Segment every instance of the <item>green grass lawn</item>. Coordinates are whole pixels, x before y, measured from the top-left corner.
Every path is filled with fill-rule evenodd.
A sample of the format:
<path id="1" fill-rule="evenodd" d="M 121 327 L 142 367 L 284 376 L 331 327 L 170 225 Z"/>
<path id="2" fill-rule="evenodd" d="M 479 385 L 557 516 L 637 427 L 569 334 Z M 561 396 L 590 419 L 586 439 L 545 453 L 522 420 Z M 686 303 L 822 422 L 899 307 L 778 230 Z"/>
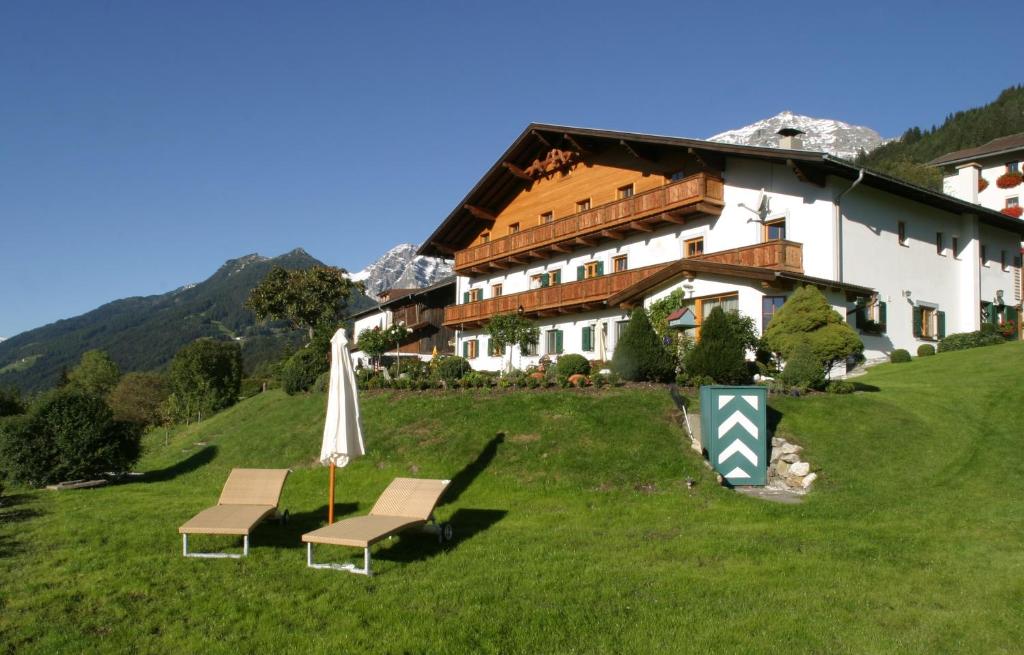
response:
<path id="1" fill-rule="evenodd" d="M 306 568 L 299 536 L 326 521 L 327 471 L 315 465 L 325 397 L 264 393 L 198 425 L 148 436 L 143 481 L 81 492 L 15 492 L 0 513 L 0 652 L 294 653 L 709 653 L 1018 653 L 1024 650 L 1024 479 L 1020 428 L 1024 407 L 1024 344 L 1016 343 L 878 367 L 857 381 L 878 390 L 849 396 L 772 399 L 781 419 L 777 430 L 798 442 L 821 477 L 804 504 L 793 506 L 764 503 L 721 488 L 684 441 L 674 404 L 664 389 L 364 396 L 362 404 L 368 454 L 338 473 L 339 513 L 362 514 L 394 476 L 451 477 L 453 486 L 438 514 L 458 530 L 454 544 L 443 548 L 427 535 L 409 534 L 375 547 L 375 578 Z M 177 526 L 214 501 L 233 466 L 293 467 L 283 498 L 293 521 L 260 527 L 245 561 L 182 559 Z M 355 558 L 358 551 L 320 546 L 318 560 Z M 195 537 L 196 548 L 237 547 L 232 538 Z M 689 475 L 699 480 L 692 491 L 682 481 Z"/>

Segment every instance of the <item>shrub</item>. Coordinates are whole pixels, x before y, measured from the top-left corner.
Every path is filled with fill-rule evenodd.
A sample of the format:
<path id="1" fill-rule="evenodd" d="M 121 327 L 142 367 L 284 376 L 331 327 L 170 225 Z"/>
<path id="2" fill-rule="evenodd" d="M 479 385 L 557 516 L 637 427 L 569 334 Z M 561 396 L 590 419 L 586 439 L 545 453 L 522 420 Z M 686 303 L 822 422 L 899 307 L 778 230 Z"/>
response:
<path id="1" fill-rule="evenodd" d="M 994 330 L 995 326 L 990 326 L 990 324 L 983 324 L 983 329 L 979 331 L 964 333 L 956 333 L 948 335 L 939 342 L 938 348 L 938 352 L 946 352 L 1000 344 L 1005 342 L 1005 339 Z M 992 329 L 988 330 L 984 329 L 987 325 Z"/>
<path id="2" fill-rule="evenodd" d="M 705 375 L 695 375 L 690 378 L 690 384 L 694 387 L 698 388 L 702 386 L 707 386 L 715 384 L 715 380 L 711 376 Z"/>
<path id="3" fill-rule="evenodd" d="M 578 374 L 587 375 L 591 372 L 591 367 L 590 363 L 584 356 L 577 354 L 568 354 L 560 356 L 556 363 L 556 371 L 558 375 L 568 377 Z"/>
<path id="4" fill-rule="evenodd" d="M 443 380 L 449 384 L 459 380 L 472 370 L 468 361 L 462 357 L 458 356 L 448 356 L 440 360 L 437 365 L 437 375 Z"/>
<path id="5" fill-rule="evenodd" d="M 749 383 L 751 377 L 745 359 L 745 346 L 742 335 L 737 333 L 723 309 L 717 307 L 703 320 L 700 342 L 689 352 L 685 362 L 686 370 L 692 377 L 706 376 L 721 384 L 742 384 Z"/>
<path id="6" fill-rule="evenodd" d="M 132 372 L 124 375 L 110 393 L 108 401 L 116 420 L 129 422 L 143 429 L 161 423 L 163 416 L 161 409 L 170 393 L 169 386 L 165 376 L 159 374 Z"/>
<path id="7" fill-rule="evenodd" d="M 315 381 L 312 388 L 314 392 L 320 393 L 324 393 L 329 390 L 330 380 L 330 371 L 325 371 L 318 376 Z"/>
<path id="8" fill-rule="evenodd" d="M 920 357 L 932 356 L 936 354 L 935 347 L 930 344 L 921 344 L 917 349 L 917 355 Z"/>
<path id="9" fill-rule="evenodd" d="M 825 383 L 825 370 L 821 360 L 815 353 L 810 343 L 805 342 L 796 345 L 786 363 L 780 377 L 783 382 L 788 385 L 806 389 L 821 389 Z"/>
<path id="10" fill-rule="evenodd" d="M 830 382 L 829 382 L 826 388 L 827 393 L 832 394 L 852 394 L 856 389 L 855 384 L 847 380 L 835 380 Z"/>
<path id="11" fill-rule="evenodd" d="M 659 382 L 669 380 L 673 373 L 669 358 L 660 340 L 653 329 L 643 308 L 635 308 L 632 313 L 631 318 L 616 346 L 612 361 L 612 369 L 626 380 L 635 381 L 645 380 Z"/>
<path id="12" fill-rule="evenodd" d="M 326 352 L 325 352 L 311 344 L 299 350 L 286 361 L 281 372 L 281 382 L 282 388 L 287 394 L 292 395 L 310 390 L 320 375 L 329 371 L 330 363 Z"/>
<path id="13" fill-rule="evenodd" d="M 797 289 L 777 311 L 765 330 L 762 341 L 767 348 L 788 360 L 799 345 L 806 342 L 824 369 L 829 371 L 838 363 L 844 361 L 850 356 L 863 351 L 863 345 L 855 330 L 845 323 L 843 317 L 831 307 L 820 291 L 813 287 L 806 286 Z"/>
<path id="14" fill-rule="evenodd" d="M 470 371 L 459 382 L 463 388 L 486 388 L 490 387 L 495 378 L 483 372 L 477 371 Z"/>
<path id="15" fill-rule="evenodd" d="M 890 361 L 893 363 L 905 363 L 913 361 L 910 354 L 910 352 L 904 349 L 894 349 L 890 355 Z"/>
<path id="16" fill-rule="evenodd" d="M 81 391 L 99 396 L 105 396 L 114 388 L 121 376 L 119 368 L 106 352 L 101 350 L 89 350 L 82 354 L 79 364 L 68 373 L 69 385 Z"/>
<path id="17" fill-rule="evenodd" d="M 0 426 L 0 459 L 4 468 L 14 481 L 37 486 L 63 480 L 94 477 L 107 471 L 124 471 L 136 462 L 140 453 L 140 431 L 128 423 L 114 419 L 112 411 L 101 399 L 78 390 L 61 391 L 44 396 L 27 416 L 8 419 Z"/>

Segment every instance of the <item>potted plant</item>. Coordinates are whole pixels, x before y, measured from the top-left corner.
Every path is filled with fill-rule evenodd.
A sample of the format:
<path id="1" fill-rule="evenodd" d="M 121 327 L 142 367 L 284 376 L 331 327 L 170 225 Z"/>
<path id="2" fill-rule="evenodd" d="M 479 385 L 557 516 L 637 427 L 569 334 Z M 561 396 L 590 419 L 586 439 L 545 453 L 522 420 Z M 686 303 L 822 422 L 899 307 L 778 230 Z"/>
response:
<path id="1" fill-rule="evenodd" d="M 1021 172 L 1011 171 L 1005 173 L 996 179 L 996 183 L 998 187 L 1003 189 L 1012 188 L 1020 185 L 1023 179 Z"/>
<path id="2" fill-rule="evenodd" d="M 1024 207 L 1018 206 L 1012 206 L 1006 207 L 1001 210 L 1001 213 L 1016 218 L 1020 218 L 1024 212 Z"/>
<path id="3" fill-rule="evenodd" d="M 989 186 L 989 182 L 983 177 L 979 177 L 978 186 L 978 191 L 981 192 L 985 190 Z"/>

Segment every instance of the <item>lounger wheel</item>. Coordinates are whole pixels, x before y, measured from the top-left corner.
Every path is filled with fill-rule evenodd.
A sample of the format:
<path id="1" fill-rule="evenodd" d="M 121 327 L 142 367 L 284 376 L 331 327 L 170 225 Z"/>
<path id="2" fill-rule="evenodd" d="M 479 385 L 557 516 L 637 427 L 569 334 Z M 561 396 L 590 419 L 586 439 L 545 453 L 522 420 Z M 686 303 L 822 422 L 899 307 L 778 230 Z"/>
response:
<path id="1" fill-rule="evenodd" d="M 439 534 L 439 541 L 443 543 L 452 541 L 454 536 L 454 532 L 451 523 L 445 522 L 440 525 Z"/>

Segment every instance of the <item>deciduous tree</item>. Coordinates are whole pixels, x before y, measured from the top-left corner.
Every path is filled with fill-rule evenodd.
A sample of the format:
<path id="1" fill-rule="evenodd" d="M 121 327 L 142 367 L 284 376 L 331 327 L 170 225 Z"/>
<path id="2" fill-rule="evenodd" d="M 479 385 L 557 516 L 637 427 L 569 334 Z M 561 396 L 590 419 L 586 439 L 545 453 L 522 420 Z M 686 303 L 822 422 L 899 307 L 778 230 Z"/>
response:
<path id="1" fill-rule="evenodd" d="M 193 416 L 212 413 L 230 406 L 236 402 L 240 391 L 242 371 L 241 348 L 234 342 L 199 339 L 181 349 L 172 360 L 170 374 L 172 397 L 168 399 L 169 403 L 177 408 L 179 418 L 189 418 Z"/>
<path id="2" fill-rule="evenodd" d="M 251 292 L 245 304 L 260 319 L 289 320 L 296 328 L 307 328 L 310 340 L 316 328 L 323 326 L 330 328 L 338 323 L 349 298 L 353 292 L 362 290 L 362 285 L 349 279 L 343 269 L 332 267 L 314 267 L 303 270 L 287 270 L 276 265 Z"/>
<path id="3" fill-rule="evenodd" d="M 69 387 L 100 397 L 106 396 L 117 384 L 121 376 L 120 369 L 105 351 L 99 350 L 90 350 L 83 354 L 78 365 L 68 373 Z"/>
<path id="4" fill-rule="evenodd" d="M 530 319 L 515 313 L 493 315 L 488 323 L 486 329 L 490 337 L 492 345 L 498 350 L 512 345 L 518 345 L 521 353 L 539 341 L 540 330 Z M 509 348 L 509 368 L 512 368 L 512 355 L 511 348 Z"/>

